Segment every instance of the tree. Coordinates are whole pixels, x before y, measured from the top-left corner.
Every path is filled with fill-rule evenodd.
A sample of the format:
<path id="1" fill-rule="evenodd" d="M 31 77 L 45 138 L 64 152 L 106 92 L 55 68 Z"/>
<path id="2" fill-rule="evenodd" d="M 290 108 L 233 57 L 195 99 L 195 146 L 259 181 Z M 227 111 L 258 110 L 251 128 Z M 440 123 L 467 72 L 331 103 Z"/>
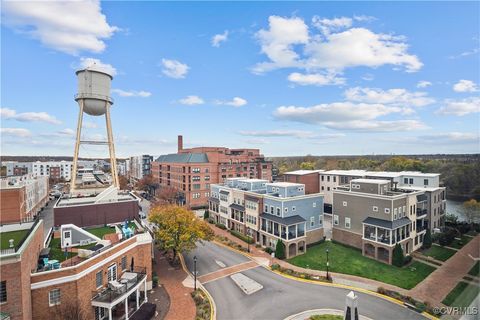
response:
<path id="1" fill-rule="evenodd" d="M 210 219 L 209 218 L 209 210 L 207 210 L 209 209 L 205 210 L 203 218 L 204 218 L 204 220 Z"/>
<path id="2" fill-rule="evenodd" d="M 392 260 L 392 264 L 398 267 L 402 267 L 405 259 L 402 247 L 397 243 L 394 248 L 393 253 Z"/>
<path id="3" fill-rule="evenodd" d="M 168 186 L 161 188 L 156 196 L 159 199 L 160 203 L 167 204 L 175 204 L 175 203 L 177 199 L 177 191 L 175 188 Z"/>
<path id="4" fill-rule="evenodd" d="M 172 250 L 174 260 L 176 259 L 178 252 L 187 252 L 196 248 L 196 242 L 209 241 L 213 239 L 213 232 L 205 221 L 197 219 L 194 213 L 186 208 L 174 205 L 158 206 L 151 209 L 150 213 L 149 220 L 154 226 L 155 234 L 155 238 L 160 241 L 160 248 L 167 250 Z"/>
<path id="5" fill-rule="evenodd" d="M 432 244 L 432 238 L 431 234 L 430 229 L 427 229 L 426 233 L 423 240 L 423 247 L 426 248 L 430 248 Z"/>
<path id="6" fill-rule="evenodd" d="M 480 202 L 474 199 L 470 199 L 470 200 L 463 202 L 463 206 L 465 210 L 465 215 L 468 223 L 471 224 L 476 221 L 480 219 Z"/>
<path id="7" fill-rule="evenodd" d="M 119 175 L 118 178 L 119 180 L 120 190 L 127 190 L 128 186 L 128 179 L 123 175 Z"/>
<path id="8" fill-rule="evenodd" d="M 300 164 L 300 168 L 303 170 L 314 170 L 315 168 L 315 164 L 312 162 L 303 162 Z"/>
<path id="9" fill-rule="evenodd" d="M 278 240 L 276 244 L 275 255 L 276 258 L 281 259 L 285 259 L 285 244 L 281 241 L 283 240 Z"/>

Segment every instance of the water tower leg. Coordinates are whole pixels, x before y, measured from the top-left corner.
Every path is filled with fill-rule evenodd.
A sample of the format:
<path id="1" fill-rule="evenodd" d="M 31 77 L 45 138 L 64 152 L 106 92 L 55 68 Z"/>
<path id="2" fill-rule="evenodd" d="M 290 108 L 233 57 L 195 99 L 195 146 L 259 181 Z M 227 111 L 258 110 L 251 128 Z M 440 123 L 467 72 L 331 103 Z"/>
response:
<path id="1" fill-rule="evenodd" d="M 84 102 L 83 100 L 84 99 L 80 100 L 79 109 L 79 114 L 77 124 L 76 140 L 74 152 L 73 164 L 73 168 L 71 172 L 70 189 L 70 194 L 74 193 L 76 179 L 78 162 L 79 149 L 80 145 L 81 134 L 83 115 L 83 110 Z"/>
<path id="2" fill-rule="evenodd" d="M 118 178 L 118 174 L 116 164 L 116 158 L 114 145 L 112 129 L 110 115 L 110 106 L 107 101 L 106 104 L 106 112 L 105 114 L 106 118 L 107 136 L 110 156 L 111 172 L 112 177 L 113 181 L 113 185 L 119 188 L 120 188 Z"/>

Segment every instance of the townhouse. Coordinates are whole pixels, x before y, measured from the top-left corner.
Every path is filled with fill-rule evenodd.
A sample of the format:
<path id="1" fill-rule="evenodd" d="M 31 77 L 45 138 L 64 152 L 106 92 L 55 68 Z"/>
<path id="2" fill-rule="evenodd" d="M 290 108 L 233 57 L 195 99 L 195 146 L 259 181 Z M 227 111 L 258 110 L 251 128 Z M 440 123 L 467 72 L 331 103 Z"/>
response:
<path id="1" fill-rule="evenodd" d="M 333 230 L 332 235 L 334 240 L 360 249 L 367 256 L 389 264 L 392 262 L 392 254 L 394 246 L 399 242 L 405 254 L 409 254 L 422 246 L 424 236 L 428 227 L 427 215 L 421 207 L 426 200 L 425 191 L 404 189 L 393 186 L 390 180 L 361 178 L 351 180 L 349 185 L 339 186 L 333 190 Z"/>
<path id="2" fill-rule="evenodd" d="M 323 195 L 319 193 L 305 194 L 305 184 L 285 182 L 269 183 L 269 180 L 259 179 L 227 178 L 224 184 L 215 184 L 211 186 L 211 196 L 209 200 L 209 213 L 216 223 L 223 224 L 226 228 L 252 237 L 254 241 L 264 247 L 275 249 L 278 240 L 285 242 L 287 259 L 306 252 L 306 245 L 323 240 Z"/>

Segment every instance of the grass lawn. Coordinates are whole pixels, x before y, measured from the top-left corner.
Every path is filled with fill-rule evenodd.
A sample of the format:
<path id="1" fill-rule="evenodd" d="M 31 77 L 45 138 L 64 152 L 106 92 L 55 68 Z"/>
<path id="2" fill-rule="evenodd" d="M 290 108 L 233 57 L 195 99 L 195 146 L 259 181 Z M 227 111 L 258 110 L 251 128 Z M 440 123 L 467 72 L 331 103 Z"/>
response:
<path id="1" fill-rule="evenodd" d="M 361 251 L 353 248 L 330 242 L 325 242 L 310 247 L 305 254 L 287 260 L 291 263 L 301 267 L 319 270 L 326 270 L 326 249 L 329 248 L 329 270 L 333 272 L 348 274 L 367 278 L 383 282 L 407 289 L 412 288 L 435 270 L 435 268 L 417 261 L 412 262 L 409 266 L 400 268 L 392 265 L 388 265 L 362 255 Z"/>
<path id="2" fill-rule="evenodd" d="M 470 237 L 467 237 L 469 236 L 462 235 L 461 238 L 461 240 L 454 239 L 454 241 L 448 246 L 459 249 L 463 247 L 465 245 L 474 238 Z"/>
<path id="3" fill-rule="evenodd" d="M 103 240 L 103 236 L 106 234 L 114 233 L 116 232 L 114 227 L 111 227 L 105 226 L 103 227 L 102 227 L 86 229 L 85 230 L 98 237 Z"/>
<path id="4" fill-rule="evenodd" d="M 9 247 L 9 240 L 12 239 L 14 240 L 14 246 L 18 245 L 28 234 L 30 230 L 26 229 L 27 230 L 22 230 L 6 232 L 2 232 L 0 235 L 1 241 L 0 245 L 0 249 L 8 249 Z"/>
<path id="5" fill-rule="evenodd" d="M 344 319 L 343 316 L 336 315 L 332 315 L 326 314 L 324 315 L 314 315 L 309 318 L 309 320 L 342 320 Z"/>
<path id="6" fill-rule="evenodd" d="M 57 260 L 61 262 L 62 262 L 68 259 L 77 255 L 77 253 L 72 252 L 68 252 L 66 257 L 65 255 L 65 251 L 60 247 L 61 239 L 59 238 L 52 238 L 49 245 L 50 251 L 49 259 L 52 260 Z"/>
<path id="7" fill-rule="evenodd" d="M 459 282 L 456 287 L 452 290 L 442 302 L 446 305 L 450 306 L 459 307 L 468 307 L 478 294 L 480 289 L 478 286 L 469 284 L 465 282 Z"/>
<path id="8" fill-rule="evenodd" d="M 456 253 L 456 251 L 447 248 L 434 245 L 432 245 L 431 248 L 427 249 L 423 251 L 422 252 L 423 255 L 432 257 L 437 260 L 444 261 L 448 260 L 448 259 Z"/>
<path id="9" fill-rule="evenodd" d="M 480 277 L 480 261 L 477 261 L 475 265 L 472 267 L 468 273 L 470 275 L 471 275 L 475 276 Z"/>

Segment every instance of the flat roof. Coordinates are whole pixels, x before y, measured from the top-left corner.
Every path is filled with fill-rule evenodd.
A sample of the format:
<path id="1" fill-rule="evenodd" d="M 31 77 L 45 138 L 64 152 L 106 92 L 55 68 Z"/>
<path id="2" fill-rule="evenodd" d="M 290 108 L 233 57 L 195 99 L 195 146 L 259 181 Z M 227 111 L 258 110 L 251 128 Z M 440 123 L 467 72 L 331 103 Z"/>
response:
<path id="1" fill-rule="evenodd" d="M 415 191 L 429 191 L 431 192 L 436 191 L 440 189 L 445 189 L 445 187 L 430 187 L 416 186 L 418 187 L 412 186 L 399 186 L 396 188 L 401 189 Z"/>
<path id="2" fill-rule="evenodd" d="M 325 170 L 298 170 L 294 171 L 287 172 L 284 174 L 297 175 L 305 175 L 315 173 L 325 172 Z"/>
<path id="3" fill-rule="evenodd" d="M 368 171 L 362 170 L 328 170 L 330 171 L 321 172 L 325 174 L 338 175 L 342 175 L 359 176 L 365 176 L 367 172 Z"/>
<path id="4" fill-rule="evenodd" d="M 388 172 L 384 171 L 380 172 L 372 172 L 368 171 L 367 173 L 366 171 L 366 176 L 381 177 L 386 177 L 393 178 L 402 176 L 402 173 L 400 172 Z"/>
<path id="5" fill-rule="evenodd" d="M 266 185 L 273 186 L 283 187 L 298 186 L 304 186 L 304 184 L 299 183 L 283 182 L 272 182 L 274 183 L 269 183 Z"/>
<path id="6" fill-rule="evenodd" d="M 362 183 L 379 184 L 383 184 L 390 183 L 390 181 L 389 180 L 381 179 L 352 179 L 351 182 L 354 183 Z"/>
<path id="7" fill-rule="evenodd" d="M 403 175 L 410 176 L 427 177 L 435 177 L 440 176 L 440 173 L 424 173 L 416 171 L 401 171 L 403 172 L 399 172 Z"/>

